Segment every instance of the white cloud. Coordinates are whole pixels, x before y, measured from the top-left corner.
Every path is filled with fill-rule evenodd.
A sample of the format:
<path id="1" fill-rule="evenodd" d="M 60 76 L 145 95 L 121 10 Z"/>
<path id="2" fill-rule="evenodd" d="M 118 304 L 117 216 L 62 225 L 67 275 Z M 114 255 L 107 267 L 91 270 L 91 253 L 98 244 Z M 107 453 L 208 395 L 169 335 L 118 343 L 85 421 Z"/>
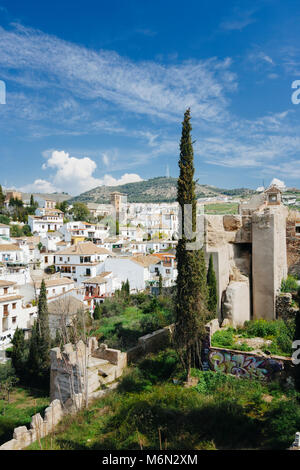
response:
<path id="1" fill-rule="evenodd" d="M 107 185 L 111 186 L 127 184 L 128 183 L 142 181 L 142 179 L 138 174 L 132 173 L 125 173 L 119 178 L 115 178 L 108 174 L 106 174 L 101 178 L 94 177 L 94 173 L 97 168 L 95 161 L 88 157 L 79 158 L 70 156 L 68 152 L 62 151 L 54 150 L 50 152 L 46 151 L 43 155 L 47 160 L 42 166 L 42 170 L 54 170 L 55 172 L 50 179 L 52 180 L 37 179 L 33 183 L 22 186 L 21 190 L 27 192 L 31 191 L 38 192 L 47 192 L 64 191 L 73 194 L 78 194 L 89 190 L 101 185 Z"/>
<path id="2" fill-rule="evenodd" d="M 282 190 L 282 191 L 285 190 L 286 186 L 284 182 L 281 180 L 277 178 L 273 178 L 269 186 L 275 185 L 276 186 Z"/>
<path id="3" fill-rule="evenodd" d="M 38 192 L 45 193 L 52 193 L 58 190 L 58 188 L 56 187 L 50 182 L 46 180 L 42 179 L 36 179 L 34 182 L 23 186 L 19 188 L 18 189 L 26 193 L 34 192 L 35 193 L 40 193 Z"/>

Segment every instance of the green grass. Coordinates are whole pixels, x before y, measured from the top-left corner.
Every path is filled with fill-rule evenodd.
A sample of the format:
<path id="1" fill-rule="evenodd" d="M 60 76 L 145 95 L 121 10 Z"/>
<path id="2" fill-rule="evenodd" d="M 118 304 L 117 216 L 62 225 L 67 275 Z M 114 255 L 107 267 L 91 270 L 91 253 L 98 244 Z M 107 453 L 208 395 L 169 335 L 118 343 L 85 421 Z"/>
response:
<path id="1" fill-rule="evenodd" d="M 19 387 L 15 387 L 10 396 L 10 401 L 8 404 L 7 400 L 0 400 L 0 444 L 1 444 L 13 438 L 13 431 L 15 427 L 23 425 L 29 425 L 31 421 L 31 417 L 36 413 L 41 413 L 49 404 L 49 397 L 43 392 L 39 390 Z"/>
<path id="2" fill-rule="evenodd" d="M 74 416 L 66 416 L 58 426 L 55 434 L 42 440 L 43 449 L 72 450 L 84 450 L 167 449 L 171 450 L 200 449 L 284 449 L 290 446 L 300 425 L 300 409 L 295 391 L 283 390 L 279 383 L 263 383 L 245 378 L 241 379 L 220 373 L 204 372 L 194 369 L 191 374 L 199 381 L 194 387 L 187 388 L 181 383 L 182 373 L 173 350 L 168 350 L 155 355 L 150 355 L 138 365 L 129 370 L 121 380 L 118 389 L 91 403 L 88 409 L 82 410 Z M 39 450 L 39 444 L 35 443 L 30 448 Z M 176 386 L 172 381 L 175 377 L 180 381 Z"/>
<path id="3" fill-rule="evenodd" d="M 238 203 L 217 203 L 213 204 L 206 204 L 204 210 L 205 208 L 205 214 L 210 214 L 214 215 L 215 214 L 219 214 L 223 215 L 224 214 L 237 214 L 238 212 Z"/>

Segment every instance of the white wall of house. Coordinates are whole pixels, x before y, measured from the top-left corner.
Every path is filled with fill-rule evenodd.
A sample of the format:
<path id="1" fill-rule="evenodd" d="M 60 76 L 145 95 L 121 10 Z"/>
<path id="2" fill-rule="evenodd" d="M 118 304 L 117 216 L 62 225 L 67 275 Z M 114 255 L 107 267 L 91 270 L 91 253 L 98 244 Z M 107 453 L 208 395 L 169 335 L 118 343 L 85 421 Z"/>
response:
<path id="1" fill-rule="evenodd" d="M 122 282 L 126 282 L 127 278 L 129 281 L 131 291 L 137 291 L 144 290 L 146 285 L 146 281 L 150 278 L 149 270 L 127 258 L 107 258 L 104 263 L 102 271 L 112 271 L 113 275 L 117 277 Z"/>

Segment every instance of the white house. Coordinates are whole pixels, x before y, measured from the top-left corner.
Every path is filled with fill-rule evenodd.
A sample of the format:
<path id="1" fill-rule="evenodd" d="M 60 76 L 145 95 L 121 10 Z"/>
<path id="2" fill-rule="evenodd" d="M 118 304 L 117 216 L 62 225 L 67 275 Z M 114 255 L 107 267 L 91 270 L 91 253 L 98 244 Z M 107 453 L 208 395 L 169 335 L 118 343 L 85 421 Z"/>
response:
<path id="1" fill-rule="evenodd" d="M 82 242 L 73 245 L 68 248 L 58 251 L 55 256 L 55 263 L 56 271 L 61 273 L 61 277 L 71 277 L 77 284 L 81 284 L 86 278 L 94 277 L 102 271 L 101 266 L 106 259 L 110 256 L 114 256 L 113 253 L 104 248 L 97 246 L 91 242 Z"/>
<path id="2" fill-rule="evenodd" d="M 102 273 L 92 278 L 88 279 L 84 281 L 85 293 L 84 300 L 88 302 L 88 306 L 94 309 L 96 302 L 103 302 L 105 298 L 112 295 L 116 290 L 121 288 L 121 283 L 120 279 L 114 276 L 112 272 L 102 272 Z"/>
<path id="3" fill-rule="evenodd" d="M 63 212 L 58 209 L 42 208 L 37 208 L 35 215 L 28 215 L 28 224 L 33 234 L 37 234 L 41 236 L 45 234 L 49 231 L 56 231 L 60 229 L 63 225 Z"/>
<path id="4" fill-rule="evenodd" d="M 0 223 L 0 237 L 5 237 L 9 238 L 10 236 L 10 226 L 5 224 Z"/>
<path id="5" fill-rule="evenodd" d="M 129 281 L 131 293 L 143 290 L 147 287 L 148 282 L 152 279 L 153 275 L 151 274 L 150 267 L 161 262 L 157 257 L 150 255 L 145 256 L 141 255 L 129 257 L 107 258 L 105 261 L 103 267 L 103 271 L 111 271 L 114 276 L 118 277 L 121 282 Z"/>
<path id="6" fill-rule="evenodd" d="M 46 288 L 47 300 L 51 301 L 52 298 L 55 298 L 60 295 L 66 293 L 71 290 L 75 289 L 75 284 L 73 280 L 68 278 L 54 278 L 52 279 L 46 279 L 44 280 Z M 41 281 L 36 281 L 34 284 L 36 298 L 40 295 Z"/>
<path id="7" fill-rule="evenodd" d="M 37 307 L 27 306 L 29 307 L 23 307 L 22 302 L 23 297 L 18 293 L 18 287 L 15 282 L 4 280 L 0 280 L 0 346 L 9 343 L 8 339 L 12 338 L 17 327 L 24 329 L 29 328 L 32 318 L 36 315 Z"/>

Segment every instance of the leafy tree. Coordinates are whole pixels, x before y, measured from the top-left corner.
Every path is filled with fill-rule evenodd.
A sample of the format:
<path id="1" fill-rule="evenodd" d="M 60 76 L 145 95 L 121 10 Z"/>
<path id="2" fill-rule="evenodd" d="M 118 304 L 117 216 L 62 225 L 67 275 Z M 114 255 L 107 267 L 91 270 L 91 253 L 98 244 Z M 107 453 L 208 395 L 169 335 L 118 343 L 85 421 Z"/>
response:
<path id="1" fill-rule="evenodd" d="M 11 225 L 10 232 L 11 237 L 22 237 L 23 235 L 23 231 L 21 226 L 13 224 L 15 225 Z"/>
<path id="2" fill-rule="evenodd" d="M 91 216 L 90 212 L 85 204 L 80 202 L 75 202 L 73 205 L 73 209 L 72 209 L 74 220 L 79 221 L 89 221 L 89 220 Z"/>
<path id="3" fill-rule="evenodd" d="M 10 219 L 7 215 L 1 214 L 0 215 L 0 223 L 8 225 L 10 224 Z"/>
<path id="4" fill-rule="evenodd" d="M 208 308 L 209 311 L 215 314 L 217 311 L 217 305 L 218 301 L 217 292 L 217 285 L 215 272 L 214 270 L 212 254 L 211 253 L 209 260 L 209 265 L 207 275 L 208 296 L 208 300 L 207 304 Z"/>
<path id="5" fill-rule="evenodd" d="M 205 334 L 205 325 L 208 316 L 207 301 L 206 271 L 203 250 L 198 249 L 192 250 L 187 250 L 187 243 L 195 242 L 195 238 L 190 240 L 186 238 L 185 230 L 184 209 L 187 204 L 192 205 L 192 218 L 191 223 L 194 234 L 196 230 L 196 203 L 194 175 L 194 163 L 193 148 L 191 136 L 190 109 L 187 109 L 184 115 L 184 120 L 182 124 L 182 133 L 180 145 L 180 158 L 179 162 L 180 174 L 178 181 L 177 192 L 177 200 L 181 208 L 182 215 L 180 222 L 182 230 L 182 237 L 179 239 L 176 251 L 178 275 L 177 280 L 176 304 L 175 343 L 177 351 L 187 374 L 188 381 L 190 377 L 191 367 L 195 365 L 201 365 L 201 340 Z"/>
<path id="6" fill-rule="evenodd" d="M 67 201 L 63 201 L 61 202 L 57 202 L 56 204 L 56 208 L 60 210 L 64 213 L 68 212 L 67 211 L 68 206 L 68 202 Z"/>

